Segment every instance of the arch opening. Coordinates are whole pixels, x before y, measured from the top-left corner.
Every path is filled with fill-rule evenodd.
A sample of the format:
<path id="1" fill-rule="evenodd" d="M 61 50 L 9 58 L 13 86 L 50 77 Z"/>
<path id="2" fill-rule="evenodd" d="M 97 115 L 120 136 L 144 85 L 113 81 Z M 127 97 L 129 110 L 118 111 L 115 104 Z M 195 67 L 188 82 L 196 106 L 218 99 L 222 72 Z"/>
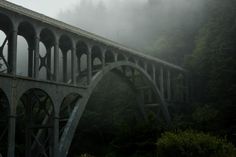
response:
<path id="1" fill-rule="evenodd" d="M 70 53 L 72 49 L 72 41 L 70 37 L 66 35 L 62 35 L 59 40 L 59 45 L 60 51 L 59 56 L 61 59 L 59 60 L 59 64 L 61 65 L 59 69 L 60 74 L 61 78 L 61 81 L 65 83 L 69 83 L 70 78 L 69 74 L 71 73 L 71 65 L 70 67 L 71 61 L 71 57 L 69 57 L 69 53 L 72 54 Z M 67 70 L 70 69 L 69 71 Z"/>
<path id="2" fill-rule="evenodd" d="M 7 73 L 9 65 L 8 62 L 8 40 L 6 35 L 1 29 L 0 31 L 0 73 Z"/>
<path id="3" fill-rule="evenodd" d="M 53 79 L 54 63 L 54 49 L 55 37 L 52 31 L 47 28 L 43 29 L 40 33 L 40 39 L 43 44 L 44 44 L 46 51 L 45 49 L 46 54 L 45 58 L 46 62 L 46 69 L 47 77 L 46 75 L 47 80 L 51 80 Z M 41 48 L 40 51 L 41 53 Z"/>
<path id="4" fill-rule="evenodd" d="M 127 58 L 124 57 L 126 56 L 120 53 L 118 53 L 117 60 L 119 61 L 123 61 Z"/>
<path id="5" fill-rule="evenodd" d="M 11 45 L 9 41 L 10 35 L 11 37 L 11 32 L 13 28 L 13 25 L 11 20 L 10 17 L 4 14 L 0 13 L 0 73 L 8 73 L 10 70 L 9 63 L 10 58 L 8 58 L 8 54 L 10 49 L 9 48 Z"/>
<path id="6" fill-rule="evenodd" d="M 115 57 L 113 52 L 109 50 L 105 52 L 105 62 L 106 64 L 109 63 L 115 62 Z"/>
<path id="7" fill-rule="evenodd" d="M 19 99 L 17 109 L 16 130 L 18 130 L 16 133 L 16 154 L 19 156 L 48 156 L 52 153 L 53 147 L 53 134 L 54 108 L 53 103 L 51 99 L 47 93 L 40 89 L 30 89 L 23 94 Z"/>
<path id="8" fill-rule="evenodd" d="M 102 54 L 101 50 L 98 46 L 94 46 L 92 49 L 92 54 L 91 58 L 92 62 L 91 60 L 92 68 L 92 73 L 93 75 L 101 69 L 102 65 Z"/>
<path id="9" fill-rule="evenodd" d="M 84 81 L 85 83 L 86 77 L 85 79 L 86 75 L 88 66 L 87 57 L 88 59 L 87 53 L 88 55 L 88 47 L 85 42 L 79 41 L 81 42 L 78 42 L 76 46 L 77 50 L 76 54 L 77 58 L 77 67 L 78 71 L 77 69 L 78 74 L 77 77 L 77 81 L 78 83 L 82 81 Z"/>
<path id="10" fill-rule="evenodd" d="M 39 78 L 45 80 L 47 79 L 47 65 L 46 61 L 47 57 L 47 50 L 44 43 L 42 42 L 40 42 L 39 45 L 39 51 L 40 49 L 39 55 L 40 59 L 39 60 Z"/>
<path id="11" fill-rule="evenodd" d="M 35 29 L 33 25 L 26 21 L 24 21 L 20 23 L 18 27 L 17 48 L 17 66 L 16 70 L 18 75 L 32 77 L 33 65 L 32 67 L 34 61 L 33 60 L 35 53 L 34 55 L 35 45 L 35 40 L 36 34 Z"/>
<path id="12" fill-rule="evenodd" d="M 129 61 L 135 64 L 136 62 L 135 63 L 135 58 L 131 57 L 129 57 L 128 60 Z"/>

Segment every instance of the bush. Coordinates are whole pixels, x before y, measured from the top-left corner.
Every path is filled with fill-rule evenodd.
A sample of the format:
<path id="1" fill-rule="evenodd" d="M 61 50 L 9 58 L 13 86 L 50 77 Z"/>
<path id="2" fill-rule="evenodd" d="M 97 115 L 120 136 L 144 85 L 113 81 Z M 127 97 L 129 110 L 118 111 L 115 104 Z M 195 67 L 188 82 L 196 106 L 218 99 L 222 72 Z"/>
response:
<path id="1" fill-rule="evenodd" d="M 157 143 L 158 157 L 235 157 L 236 155 L 236 150 L 234 146 L 230 143 L 229 143 L 224 139 L 217 138 L 213 136 L 207 134 L 195 132 L 196 131 L 187 130 L 189 131 L 182 131 L 175 133 L 168 132 L 164 133 L 158 141 Z"/>
<path id="2" fill-rule="evenodd" d="M 83 154 L 79 156 L 82 157 L 95 157 L 89 154 Z"/>

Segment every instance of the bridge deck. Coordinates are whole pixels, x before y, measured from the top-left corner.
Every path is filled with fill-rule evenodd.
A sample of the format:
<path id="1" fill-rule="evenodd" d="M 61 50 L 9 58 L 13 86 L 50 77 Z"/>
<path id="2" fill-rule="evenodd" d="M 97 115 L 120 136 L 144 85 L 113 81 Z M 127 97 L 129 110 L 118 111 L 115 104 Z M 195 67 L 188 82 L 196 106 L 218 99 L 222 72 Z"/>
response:
<path id="1" fill-rule="evenodd" d="M 117 50 L 125 51 L 125 52 L 151 61 L 156 62 L 169 67 L 179 70 L 184 72 L 186 70 L 181 67 L 162 60 L 155 57 L 150 56 L 136 50 L 132 49 L 110 40 L 105 38 L 86 31 L 74 26 L 67 24 L 63 22 L 49 17 L 44 15 L 28 9 L 18 5 L 16 5 L 7 1 L 0 1 L 0 7 L 9 10 L 13 10 L 18 13 L 34 19 L 48 24 L 51 25 L 60 29 L 66 30 L 70 32 L 84 37 L 94 41 L 98 42 L 107 46 L 113 47 L 119 49 Z"/>

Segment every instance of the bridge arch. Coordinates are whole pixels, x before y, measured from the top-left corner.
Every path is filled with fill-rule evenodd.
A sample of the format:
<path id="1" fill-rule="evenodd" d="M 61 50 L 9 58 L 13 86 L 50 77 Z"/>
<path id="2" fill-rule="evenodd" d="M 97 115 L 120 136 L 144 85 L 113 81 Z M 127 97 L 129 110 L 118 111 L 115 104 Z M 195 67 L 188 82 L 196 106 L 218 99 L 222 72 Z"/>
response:
<path id="1" fill-rule="evenodd" d="M 58 155 L 61 157 L 65 157 L 67 154 L 74 135 L 79 121 L 84 111 L 88 101 L 92 93 L 97 85 L 103 78 L 106 74 L 113 70 L 121 67 L 124 66 L 128 67 L 133 68 L 138 71 L 147 79 L 153 90 L 156 97 L 160 102 L 162 111 L 167 122 L 168 123 L 170 122 L 170 118 L 168 110 L 163 97 L 162 96 L 158 88 L 151 77 L 145 70 L 133 63 L 126 61 L 122 61 L 110 64 L 96 74 L 92 79 L 92 81 L 86 93 L 82 98 L 77 101 L 73 111 L 67 124 L 60 141 L 59 150 L 60 154 Z"/>
<path id="2" fill-rule="evenodd" d="M 16 147 L 16 151 L 19 156 L 44 156 L 47 154 L 48 157 L 53 148 L 52 144 L 53 140 L 53 135 L 52 133 L 54 129 L 54 110 L 54 105 L 51 97 L 44 91 L 38 88 L 31 88 L 21 95 L 20 99 L 18 100 L 18 104 L 16 110 L 17 119 L 16 120 L 16 127 L 18 131 L 16 133 L 16 143 L 19 147 Z"/>
<path id="3" fill-rule="evenodd" d="M 80 94 L 76 93 L 71 93 L 69 94 L 68 94 L 63 98 L 61 103 L 59 107 L 60 108 L 59 113 L 59 136 L 60 138 L 65 128 L 67 122 L 75 106 L 75 102 L 82 97 Z"/>

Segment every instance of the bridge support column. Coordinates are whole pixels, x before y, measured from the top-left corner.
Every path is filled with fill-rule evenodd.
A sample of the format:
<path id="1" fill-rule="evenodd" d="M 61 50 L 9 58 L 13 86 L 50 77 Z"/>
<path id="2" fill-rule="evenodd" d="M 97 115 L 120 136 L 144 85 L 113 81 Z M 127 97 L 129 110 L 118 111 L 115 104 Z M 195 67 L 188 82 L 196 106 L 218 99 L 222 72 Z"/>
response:
<path id="1" fill-rule="evenodd" d="M 74 43 L 72 47 L 71 58 L 71 74 L 72 84 L 76 85 L 76 70 L 75 66 L 76 62 L 76 47 Z"/>
<path id="2" fill-rule="evenodd" d="M 92 67 L 91 58 L 92 60 L 91 55 L 92 51 L 92 47 L 90 44 L 88 47 L 87 62 L 87 75 L 88 73 L 87 78 L 87 84 L 89 85 L 91 81 L 92 75 Z"/>
<path id="3" fill-rule="evenodd" d="M 76 80 L 78 75 L 79 76 L 81 72 L 80 68 L 81 70 L 80 59 L 81 56 L 77 56 L 76 54 L 77 58 L 77 73 Z"/>
<path id="4" fill-rule="evenodd" d="M 58 151 L 59 153 L 59 115 L 56 115 L 54 118 L 54 125 L 53 140 L 53 157 L 57 157 L 59 156 Z"/>
<path id="5" fill-rule="evenodd" d="M 167 97 L 168 101 L 171 101 L 171 73 L 169 69 L 167 72 Z"/>
<path id="6" fill-rule="evenodd" d="M 118 54 L 116 53 L 115 52 L 114 57 L 115 62 L 117 62 L 118 58 Z"/>
<path id="7" fill-rule="evenodd" d="M 153 81 L 156 85 L 156 69 L 154 65 L 152 67 L 152 75 Z"/>
<path id="8" fill-rule="evenodd" d="M 11 113 L 9 117 L 9 123 L 8 121 L 9 125 L 8 138 L 8 157 L 15 157 L 15 132 L 16 118 L 15 114 Z"/>
<path id="9" fill-rule="evenodd" d="M 66 51 L 62 51 L 63 57 L 63 81 L 65 84 L 68 80 L 67 75 L 67 52 Z"/>
<path id="10" fill-rule="evenodd" d="M 102 69 L 104 69 L 105 65 L 105 51 L 107 50 L 103 49 L 102 52 Z"/>
<path id="11" fill-rule="evenodd" d="M 28 49 L 28 75 L 29 77 L 33 77 L 33 65 L 32 67 L 33 63 L 33 56 L 34 50 L 31 44 Z"/>
<path id="12" fill-rule="evenodd" d="M 54 48 L 54 79 L 55 81 L 59 81 L 59 43 L 57 38 L 55 39 Z"/>
<path id="13" fill-rule="evenodd" d="M 47 54 L 46 52 L 47 58 L 47 80 L 51 80 L 51 46 L 47 46 L 46 48 Z"/>
<path id="14" fill-rule="evenodd" d="M 8 157 L 15 157 L 15 136 L 16 120 L 16 113 L 17 101 L 16 84 L 15 81 L 12 82 L 12 86 L 8 88 L 11 88 L 10 92 L 11 92 L 9 101 L 10 109 L 8 123 L 9 127 L 8 125 Z"/>
<path id="15" fill-rule="evenodd" d="M 164 99 L 164 72 L 163 67 L 160 67 L 160 71 L 159 80 L 160 89 L 160 93 Z"/>
<path id="16" fill-rule="evenodd" d="M 35 38 L 35 49 L 34 53 L 35 51 L 34 56 L 34 78 L 37 79 L 38 79 L 39 75 L 39 45 L 40 39 L 39 35 L 36 35 Z"/>
<path id="17" fill-rule="evenodd" d="M 10 40 L 9 45 L 8 62 L 9 64 L 8 73 L 15 75 L 16 75 L 16 71 L 17 57 L 17 38 L 18 30 L 16 25 L 14 29 L 13 27 L 12 33 L 9 37 Z"/>

